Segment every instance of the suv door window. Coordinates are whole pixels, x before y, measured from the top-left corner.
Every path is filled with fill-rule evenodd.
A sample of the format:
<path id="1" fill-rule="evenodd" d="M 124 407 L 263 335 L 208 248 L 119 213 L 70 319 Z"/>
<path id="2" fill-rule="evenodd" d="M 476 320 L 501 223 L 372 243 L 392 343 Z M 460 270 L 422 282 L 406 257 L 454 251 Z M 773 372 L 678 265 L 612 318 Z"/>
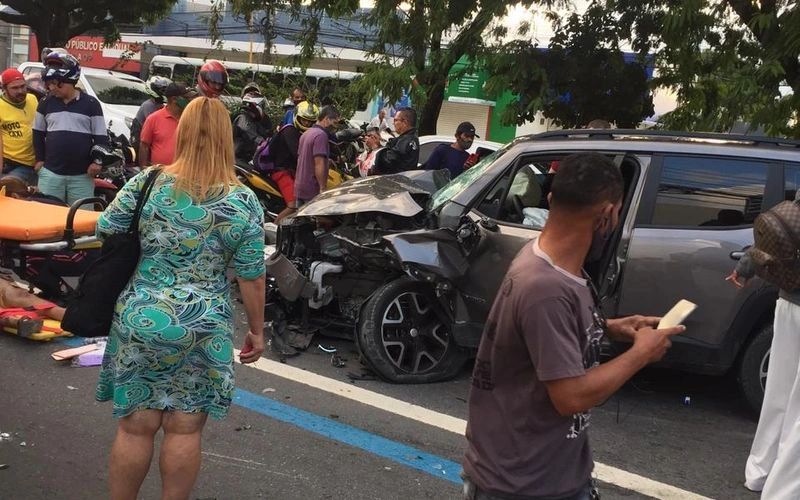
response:
<path id="1" fill-rule="evenodd" d="M 476 207 L 479 212 L 502 222 L 525 225 L 538 230 L 542 229 L 548 213 L 548 209 L 546 197 L 554 173 L 549 173 L 551 164 L 558 161 L 558 157 L 548 156 L 522 157 L 516 163 L 516 167 L 501 177 L 492 187 Z"/>
<path id="2" fill-rule="evenodd" d="M 800 164 L 795 166 L 787 166 L 784 171 L 785 183 L 785 193 L 784 200 L 795 200 L 798 195 L 798 189 L 800 189 Z"/>
<path id="3" fill-rule="evenodd" d="M 739 160 L 682 156 L 668 156 L 663 159 L 662 172 L 651 223 L 656 226 L 679 227 L 713 227 L 750 225 L 761 211 L 767 179 L 768 163 L 749 160 Z"/>

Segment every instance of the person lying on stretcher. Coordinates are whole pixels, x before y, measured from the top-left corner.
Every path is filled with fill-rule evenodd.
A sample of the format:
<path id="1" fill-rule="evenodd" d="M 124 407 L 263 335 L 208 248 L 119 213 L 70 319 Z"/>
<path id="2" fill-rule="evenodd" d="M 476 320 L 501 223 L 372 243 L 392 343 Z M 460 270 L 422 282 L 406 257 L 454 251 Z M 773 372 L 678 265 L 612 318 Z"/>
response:
<path id="1" fill-rule="evenodd" d="M 41 331 L 45 328 L 43 324 L 43 319 L 53 319 L 59 321 L 63 319 L 65 309 L 50 302 L 40 298 L 8 281 L 0 278 L 0 327 L 10 327 L 16 329 L 18 335 L 25 337 Z"/>

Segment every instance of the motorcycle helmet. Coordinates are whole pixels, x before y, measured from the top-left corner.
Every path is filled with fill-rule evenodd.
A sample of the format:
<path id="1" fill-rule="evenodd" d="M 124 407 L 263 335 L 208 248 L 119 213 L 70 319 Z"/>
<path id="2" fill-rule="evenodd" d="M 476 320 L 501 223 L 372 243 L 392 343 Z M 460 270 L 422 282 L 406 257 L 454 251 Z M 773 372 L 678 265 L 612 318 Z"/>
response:
<path id="1" fill-rule="evenodd" d="M 299 131 L 303 132 L 312 127 L 318 118 L 319 110 L 317 106 L 306 101 L 302 101 L 296 106 L 294 117 L 294 125 Z"/>
<path id="2" fill-rule="evenodd" d="M 146 90 L 149 95 L 156 99 L 164 100 L 164 93 L 167 87 L 172 81 L 168 78 L 161 76 L 151 76 L 146 83 Z"/>
<path id="3" fill-rule="evenodd" d="M 90 152 L 90 157 L 93 162 L 101 166 L 105 170 L 112 170 L 121 169 L 125 161 L 125 157 L 122 151 L 105 145 L 98 145 L 93 146 Z"/>
<path id="4" fill-rule="evenodd" d="M 46 57 L 52 53 L 57 53 L 66 54 L 69 52 L 65 50 L 67 49 L 61 48 L 52 48 L 44 47 L 41 52 L 40 55 L 40 61 L 44 63 Z"/>
<path id="5" fill-rule="evenodd" d="M 81 71 L 80 65 L 77 59 L 69 53 L 65 53 L 54 51 L 48 54 L 44 60 L 45 68 L 43 79 L 45 83 L 50 80 L 55 80 L 61 83 L 69 83 L 74 85 L 78 83 L 80 77 Z"/>
<path id="6" fill-rule="evenodd" d="M 228 82 L 228 77 L 226 69 L 221 62 L 214 60 L 210 60 L 201 66 L 198 76 L 198 88 L 203 95 L 210 98 L 218 98 L 224 90 Z"/>
<path id="7" fill-rule="evenodd" d="M 266 101 L 264 97 L 257 96 L 251 95 L 245 95 L 242 99 L 242 108 L 252 113 L 255 117 L 257 121 L 261 121 L 266 113 L 265 107 Z"/>
<path id="8" fill-rule="evenodd" d="M 254 82 L 250 82 L 244 86 L 242 92 L 241 97 L 244 98 L 247 94 L 252 93 L 260 95 L 263 95 L 259 86 Z"/>

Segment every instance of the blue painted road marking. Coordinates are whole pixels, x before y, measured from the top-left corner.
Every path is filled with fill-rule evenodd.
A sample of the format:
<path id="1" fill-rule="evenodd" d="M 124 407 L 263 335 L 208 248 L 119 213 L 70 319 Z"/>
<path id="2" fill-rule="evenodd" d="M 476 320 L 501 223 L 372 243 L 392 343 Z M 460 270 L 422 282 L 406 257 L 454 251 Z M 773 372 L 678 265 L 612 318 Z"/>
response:
<path id="1" fill-rule="evenodd" d="M 391 460 L 434 476 L 458 484 L 463 484 L 460 477 L 461 465 L 443 458 L 429 454 L 417 449 L 333 420 L 288 405 L 241 389 L 237 388 L 233 400 L 235 404 L 272 418 Z"/>

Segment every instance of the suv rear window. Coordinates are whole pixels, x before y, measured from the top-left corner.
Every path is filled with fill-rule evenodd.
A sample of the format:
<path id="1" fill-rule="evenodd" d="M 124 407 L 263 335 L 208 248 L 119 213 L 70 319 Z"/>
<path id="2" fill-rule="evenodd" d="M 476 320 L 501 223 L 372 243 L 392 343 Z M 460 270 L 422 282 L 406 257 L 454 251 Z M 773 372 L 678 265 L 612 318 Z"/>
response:
<path id="1" fill-rule="evenodd" d="M 739 160 L 682 156 L 668 156 L 663 159 L 662 173 L 651 224 L 658 226 L 691 227 L 737 226 L 752 224 L 756 216 L 760 213 L 767 179 L 768 164 L 750 160 Z"/>

